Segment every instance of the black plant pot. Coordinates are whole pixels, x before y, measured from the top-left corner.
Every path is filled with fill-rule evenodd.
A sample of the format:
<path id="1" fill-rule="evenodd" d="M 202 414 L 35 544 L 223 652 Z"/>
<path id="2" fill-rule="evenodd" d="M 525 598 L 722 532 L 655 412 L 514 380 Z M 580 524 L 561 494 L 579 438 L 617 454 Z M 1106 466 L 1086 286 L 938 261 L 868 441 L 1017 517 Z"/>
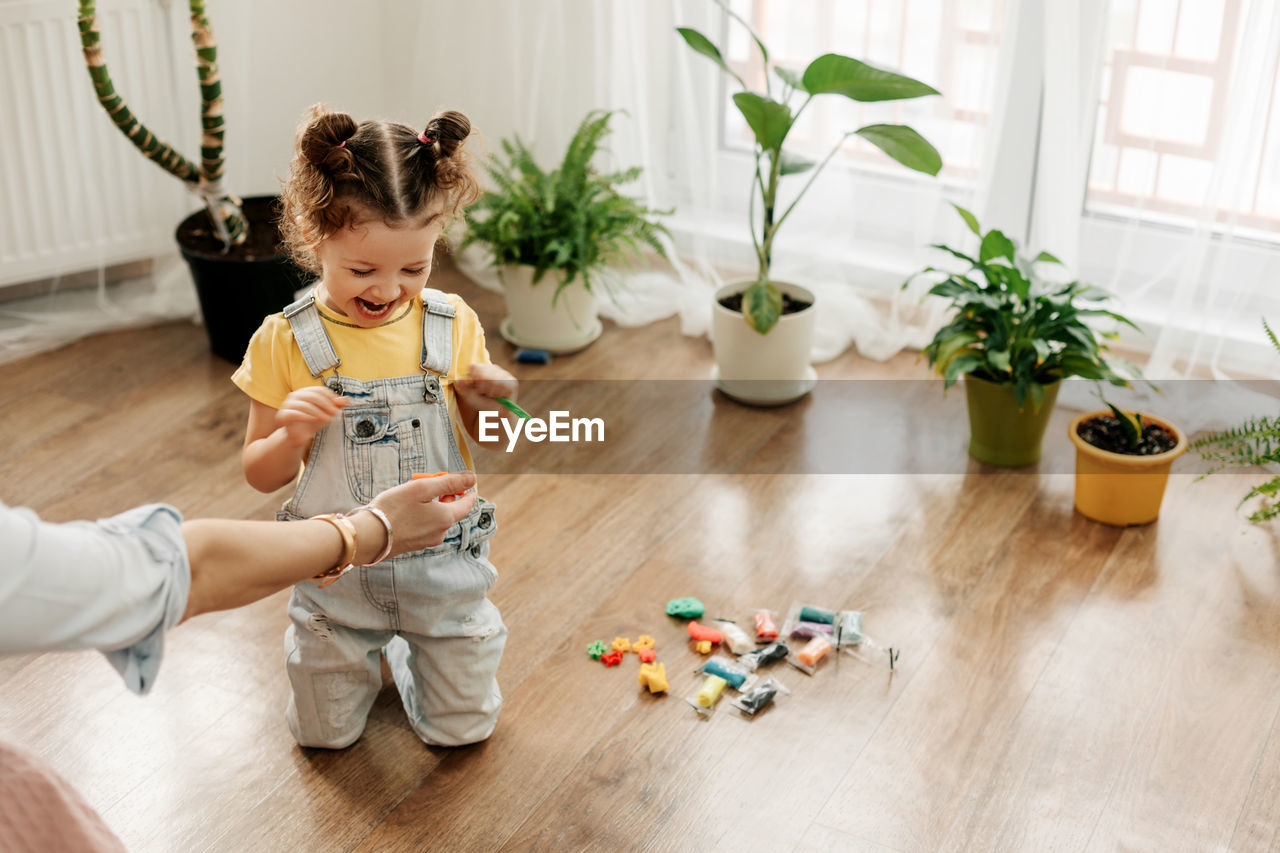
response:
<path id="1" fill-rule="evenodd" d="M 266 316 L 280 311 L 294 299 L 294 293 L 306 283 L 306 273 L 294 264 L 281 245 L 277 227 L 278 196 L 259 196 L 244 199 L 243 208 L 249 223 L 250 237 L 246 244 L 223 253 L 206 210 L 199 210 L 182 221 L 175 234 L 180 250 L 191 269 L 212 353 L 236 365 L 241 362 L 251 337 Z"/>

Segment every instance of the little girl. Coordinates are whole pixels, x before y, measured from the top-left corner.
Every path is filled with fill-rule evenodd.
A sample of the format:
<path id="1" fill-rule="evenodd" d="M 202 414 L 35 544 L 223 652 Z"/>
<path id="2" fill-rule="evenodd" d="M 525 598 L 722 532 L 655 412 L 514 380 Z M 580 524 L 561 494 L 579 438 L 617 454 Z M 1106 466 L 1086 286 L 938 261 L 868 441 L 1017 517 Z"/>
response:
<path id="1" fill-rule="evenodd" d="M 252 399 L 242 459 L 246 478 L 257 489 L 269 493 L 291 482 L 305 461 L 299 484 L 277 517 L 289 520 L 354 510 L 383 490 L 421 473 L 473 468 L 462 428 L 476 438 L 480 411 L 500 411 L 493 398 L 513 396 L 517 384 L 512 374 L 490 363 L 479 319 L 459 296 L 424 287 L 445 223 L 479 194 L 460 147 L 471 131 L 469 121 L 457 111 L 437 114 L 422 132 L 385 120 L 359 122 L 317 104 L 299 127 L 289 176 L 284 183 L 282 229 L 296 260 L 320 276 L 313 290 L 257 329 L 233 381 Z M 292 691 L 286 718 L 299 745 L 341 749 L 358 739 L 381 684 L 380 653 L 385 653 L 413 729 L 429 745 L 459 745 L 484 740 L 494 730 L 502 699 L 495 676 L 508 631 L 486 594 L 498 577 L 487 557 L 495 528 L 495 505 L 481 498 L 438 546 L 357 567 L 324 586 L 310 581 L 293 587 L 285 644 Z"/>

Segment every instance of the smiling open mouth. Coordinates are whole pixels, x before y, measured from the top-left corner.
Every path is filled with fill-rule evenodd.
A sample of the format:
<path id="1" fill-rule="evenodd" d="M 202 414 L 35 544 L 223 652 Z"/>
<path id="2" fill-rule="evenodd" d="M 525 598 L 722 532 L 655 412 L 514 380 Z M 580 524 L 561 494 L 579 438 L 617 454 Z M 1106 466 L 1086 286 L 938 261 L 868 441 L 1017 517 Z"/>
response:
<path id="1" fill-rule="evenodd" d="M 394 301 L 385 303 L 374 303 L 358 297 L 354 300 L 359 313 L 364 317 L 370 319 L 377 319 L 382 317 L 391 311 L 394 306 Z"/>

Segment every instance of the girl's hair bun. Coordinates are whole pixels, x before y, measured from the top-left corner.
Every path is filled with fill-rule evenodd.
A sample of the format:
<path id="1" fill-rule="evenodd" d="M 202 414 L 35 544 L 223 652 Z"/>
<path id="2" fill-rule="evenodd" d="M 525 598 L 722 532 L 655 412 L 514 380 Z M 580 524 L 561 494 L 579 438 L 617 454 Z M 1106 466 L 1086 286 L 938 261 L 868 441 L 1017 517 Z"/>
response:
<path id="1" fill-rule="evenodd" d="M 433 139 L 441 157 L 451 157 L 471 133 L 471 125 L 466 116 L 459 112 L 450 110 L 438 113 L 428 121 L 423 136 Z"/>
<path id="2" fill-rule="evenodd" d="M 343 151 L 344 143 L 355 134 L 358 124 L 348 113 L 330 111 L 322 104 L 315 104 L 300 127 L 297 141 L 299 152 L 306 161 L 314 165 L 336 167 L 341 164 L 349 165 L 350 153 Z"/>

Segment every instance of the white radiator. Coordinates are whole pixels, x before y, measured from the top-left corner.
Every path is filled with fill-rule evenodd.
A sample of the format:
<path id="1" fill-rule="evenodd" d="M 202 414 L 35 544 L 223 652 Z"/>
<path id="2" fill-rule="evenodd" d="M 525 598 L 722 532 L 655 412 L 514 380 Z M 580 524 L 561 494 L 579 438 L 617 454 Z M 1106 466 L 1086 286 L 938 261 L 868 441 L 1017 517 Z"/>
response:
<path id="1" fill-rule="evenodd" d="M 64 275 L 173 251 L 173 231 L 185 212 L 196 206 L 180 181 L 147 160 L 117 130 L 97 101 L 85 66 L 76 27 L 76 0 L 0 0 L 0 286 Z M 156 0 L 98 0 L 98 18 L 108 70 L 125 102 L 148 127 L 189 157 L 198 157 L 199 99 L 184 3 L 167 4 Z"/>

